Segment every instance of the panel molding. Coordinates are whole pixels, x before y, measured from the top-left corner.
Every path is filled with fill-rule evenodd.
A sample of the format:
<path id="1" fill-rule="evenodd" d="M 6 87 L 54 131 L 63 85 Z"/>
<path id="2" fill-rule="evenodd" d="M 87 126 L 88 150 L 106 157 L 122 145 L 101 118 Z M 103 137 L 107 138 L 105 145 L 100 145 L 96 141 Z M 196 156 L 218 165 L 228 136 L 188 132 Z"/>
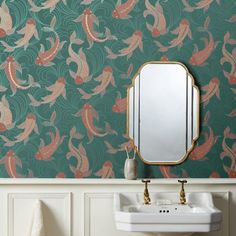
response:
<path id="1" fill-rule="evenodd" d="M 223 213 L 223 220 L 221 230 L 222 231 L 209 233 L 209 235 L 226 236 L 230 236 L 230 230 L 229 232 L 230 222 L 230 192 L 226 191 L 218 192 L 220 191 L 210 191 L 212 192 L 214 201 L 218 203 L 218 204 L 221 203 L 221 209 Z M 91 204 L 93 200 L 100 199 L 106 199 L 110 200 L 113 199 L 113 193 L 104 192 L 100 193 L 96 192 L 90 193 L 92 192 L 86 193 L 84 193 L 84 236 L 94 236 L 91 234 L 93 225 L 92 226 L 91 219 L 92 208 Z M 109 225 L 113 222 L 105 222 L 107 223 L 103 225 Z M 196 236 L 199 235 L 196 232 Z M 102 214 L 101 212 L 101 216 L 102 218 Z"/>
<path id="2" fill-rule="evenodd" d="M 8 193 L 7 196 L 7 217 L 8 221 L 7 228 L 7 235 L 10 236 L 17 236 L 15 235 L 14 234 L 14 225 L 15 227 L 14 217 L 15 213 L 14 204 L 17 200 L 26 199 L 28 199 L 41 200 L 43 203 L 45 199 L 56 199 L 63 200 L 64 202 L 64 210 L 65 214 L 64 217 L 64 221 L 68 227 L 66 231 L 66 235 L 71 236 L 72 228 L 71 213 L 72 209 L 71 202 L 71 192 L 57 193 L 59 192 L 16 192 L 12 193 Z"/>
<path id="3" fill-rule="evenodd" d="M 49 210 L 46 215 L 52 226 L 49 231 L 61 232 L 66 234 L 62 236 L 100 236 L 104 230 L 103 236 L 127 236 L 127 232 L 117 231 L 115 227 L 113 213 L 113 196 L 114 192 L 143 192 L 143 185 L 140 180 L 130 181 L 122 179 L 102 180 L 101 179 L 64 181 L 56 180 L 56 184 L 53 180 L 45 180 L 39 181 L 39 184 L 34 184 L 34 180 L 17 180 L 21 183 L 1 184 L 0 187 L 1 210 L 0 219 L 0 234 L 4 236 L 16 236 L 21 231 L 23 236 L 28 223 L 29 215 L 35 199 L 45 200 L 46 206 Z M 223 222 L 221 231 L 207 234 L 194 234 L 197 236 L 232 236 L 236 235 L 236 225 L 234 222 L 236 215 L 236 185 L 233 181 L 209 179 L 188 179 L 188 184 L 186 187 L 186 192 L 212 192 L 216 206 L 223 210 Z M 180 188 L 179 184 L 176 179 L 154 179 L 150 187 L 150 192 L 179 192 Z M 18 221 L 21 217 L 21 213 L 22 209 L 26 211 L 22 215 L 22 220 Z M 54 226 L 54 222 L 61 226 L 61 229 Z M 133 233 L 137 236 L 145 236 L 143 234 Z M 67 208 L 64 211 L 63 207 Z M 49 184 L 45 182 L 49 181 Z M 25 208 L 23 204 L 26 204 Z"/>
<path id="4" fill-rule="evenodd" d="M 91 236 L 91 226 L 92 228 L 91 221 L 91 201 L 94 199 L 109 199 L 109 200 L 113 199 L 114 194 L 112 193 L 93 193 L 89 192 L 91 193 L 84 193 L 84 236 Z"/>
<path id="5" fill-rule="evenodd" d="M 230 207 L 231 203 L 230 196 L 230 192 L 226 191 L 224 192 L 212 192 L 213 196 L 214 203 L 215 202 L 218 200 L 224 201 L 223 209 L 220 210 L 222 210 L 223 218 L 221 234 L 221 236 L 230 236 L 230 231 L 229 233 L 230 225 Z M 218 205 L 217 207 L 219 207 Z"/>

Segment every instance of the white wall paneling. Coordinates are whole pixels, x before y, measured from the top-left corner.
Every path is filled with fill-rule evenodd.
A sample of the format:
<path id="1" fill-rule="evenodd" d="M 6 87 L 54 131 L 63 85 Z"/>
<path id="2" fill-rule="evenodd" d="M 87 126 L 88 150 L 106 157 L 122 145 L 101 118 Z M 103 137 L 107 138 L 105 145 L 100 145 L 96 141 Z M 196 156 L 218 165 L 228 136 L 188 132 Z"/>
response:
<path id="1" fill-rule="evenodd" d="M 38 199 L 43 202 L 43 211 L 46 230 L 46 235 L 55 236 L 150 236 L 153 234 L 123 232 L 116 230 L 113 214 L 113 192 L 143 192 L 144 187 L 140 180 L 132 181 L 121 179 L 106 180 L 98 179 L 4 179 L 0 179 L 0 236 L 26 236 L 34 203 Z M 236 216 L 236 180 L 232 179 L 188 179 L 188 183 L 186 186 L 186 192 L 212 192 L 214 197 L 214 203 L 223 213 L 223 222 L 221 231 L 203 234 L 195 234 L 194 236 L 236 236 L 236 226 L 235 222 Z M 177 179 L 152 179 L 149 188 L 150 192 L 164 191 L 171 192 L 179 192 L 181 186 L 177 183 Z"/>
<path id="2" fill-rule="evenodd" d="M 9 236 L 15 236 L 26 235 L 28 234 L 29 226 L 31 219 L 33 213 L 34 205 L 37 199 L 41 201 L 45 227 L 45 229 L 48 235 L 67 236 L 71 236 L 71 198 L 70 193 L 38 193 L 23 192 L 19 193 L 8 193 L 8 197 L 7 202 L 8 207 L 7 211 L 8 227 L 7 231 Z"/>

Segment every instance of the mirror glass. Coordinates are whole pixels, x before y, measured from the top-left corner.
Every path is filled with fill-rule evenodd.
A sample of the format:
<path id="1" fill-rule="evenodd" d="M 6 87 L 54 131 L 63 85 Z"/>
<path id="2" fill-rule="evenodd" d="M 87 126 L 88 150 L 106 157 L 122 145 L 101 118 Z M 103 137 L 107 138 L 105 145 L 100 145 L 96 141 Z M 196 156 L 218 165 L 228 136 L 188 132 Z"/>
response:
<path id="1" fill-rule="evenodd" d="M 178 62 L 151 62 L 143 64 L 133 79 L 132 84 L 128 89 L 128 113 L 127 121 L 128 135 L 133 141 L 134 145 L 143 161 L 148 164 L 179 164 L 185 159 L 193 147 L 195 141 L 198 137 L 199 133 L 199 91 L 195 84 L 193 78 L 184 65 Z"/>

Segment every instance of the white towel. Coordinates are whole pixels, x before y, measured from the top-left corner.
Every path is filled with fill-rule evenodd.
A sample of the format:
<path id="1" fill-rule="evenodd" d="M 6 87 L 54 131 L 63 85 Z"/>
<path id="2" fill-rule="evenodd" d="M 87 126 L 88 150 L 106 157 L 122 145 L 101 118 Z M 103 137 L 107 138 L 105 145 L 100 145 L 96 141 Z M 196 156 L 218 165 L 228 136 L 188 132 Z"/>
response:
<path id="1" fill-rule="evenodd" d="M 35 203 L 35 205 L 33 211 L 31 222 L 29 227 L 29 231 L 28 236 L 46 236 L 45 233 L 43 220 L 42 203 L 40 200 L 37 200 Z"/>

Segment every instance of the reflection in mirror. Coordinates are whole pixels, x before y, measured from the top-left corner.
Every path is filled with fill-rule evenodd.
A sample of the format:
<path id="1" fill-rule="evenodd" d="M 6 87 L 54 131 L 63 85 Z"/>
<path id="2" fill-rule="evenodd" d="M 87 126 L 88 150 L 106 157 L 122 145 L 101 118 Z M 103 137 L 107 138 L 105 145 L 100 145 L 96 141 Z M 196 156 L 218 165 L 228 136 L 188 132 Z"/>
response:
<path id="1" fill-rule="evenodd" d="M 193 147 L 194 141 L 198 138 L 199 132 L 199 91 L 187 69 L 183 64 L 176 62 L 151 62 L 143 65 L 134 78 L 133 83 L 128 90 L 128 116 L 127 120 L 128 136 L 132 139 L 139 154 L 145 163 L 154 164 L 178 164 L 184 160 Z"/>

